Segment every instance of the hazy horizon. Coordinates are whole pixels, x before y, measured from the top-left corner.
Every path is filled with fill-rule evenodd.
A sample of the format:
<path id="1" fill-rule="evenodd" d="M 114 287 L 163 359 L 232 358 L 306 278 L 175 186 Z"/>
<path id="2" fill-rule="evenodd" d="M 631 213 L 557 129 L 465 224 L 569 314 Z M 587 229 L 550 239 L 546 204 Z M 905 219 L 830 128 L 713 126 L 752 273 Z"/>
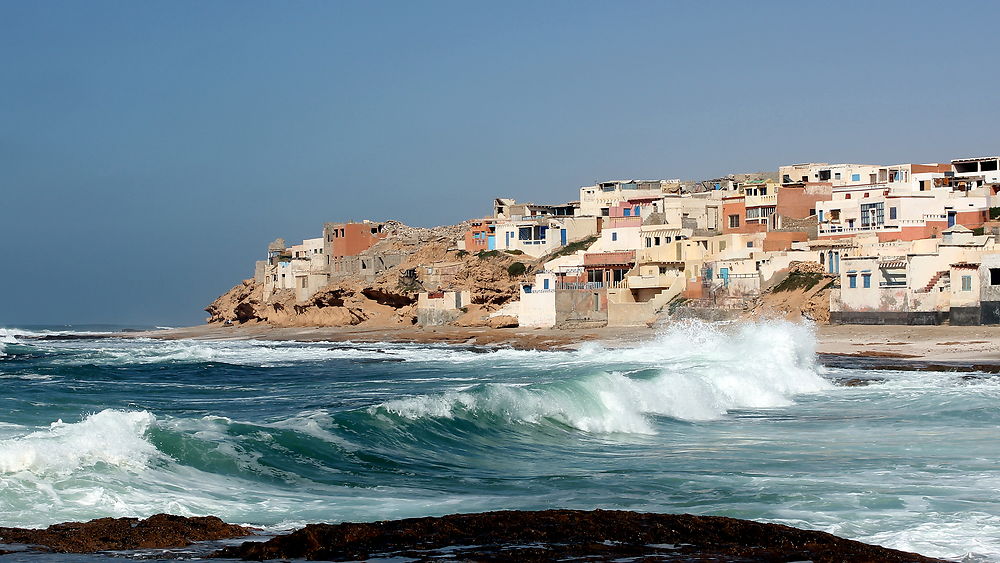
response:
<path id="1" fill-rule="evenodd" d="M 992 93 L 999 79 L 990 69 L 992 23 L 1000 7 L 982 1 L 943 6 L 917 2 L 843 3 L 835 7 L 785 2 L 754 3 L 576 2 L 473 4 L 458 2 L 144 3 L 0 2 L 0 59 L 5 70 L 0 96 L 0 224 L 7 243 L 17 246 L 0 281 L 0 325 L 94 323 L 181 325 L 202 322 L 203 306 L 250 274 L 270 240 L 318 237 L 324 221 L 396 219 L 417 226 L 448 224 L 491 213 L 490 200 L 502 196 L 543 203 L 576 200 L 578 187 L 613 178 L 708 178 L 808 161 L 877 163 L 932 162 L 999 152 L 991 134 L 1000 120 Z M 940 30 L 946 21 L 962 22 L 960 31 Z"/>

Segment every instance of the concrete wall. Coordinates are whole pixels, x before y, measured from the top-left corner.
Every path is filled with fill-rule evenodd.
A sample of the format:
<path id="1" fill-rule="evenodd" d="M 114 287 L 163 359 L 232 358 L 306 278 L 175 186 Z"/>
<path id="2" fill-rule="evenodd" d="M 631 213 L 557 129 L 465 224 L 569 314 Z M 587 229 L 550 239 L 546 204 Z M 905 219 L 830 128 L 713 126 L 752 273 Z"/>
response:
<path id="1" fill-rule="evenodd" d="M 471 304 L 471 293 L 467 291 L 447 291 L 434 293 L 424 292 L 418 293 L 417 310 L 417 323 L 422 326 L 430 326 L 446 324 L 453 321 L 465 312 L 461 309 Z"/>
<path id="2" fill-rule="evenodd" d="M 556 290 L 555 295 L 556 309 L 557 315 L 556 326 L 577 323 L 608 323 L 608 308 L 606 292 L 599 290 Z"/>

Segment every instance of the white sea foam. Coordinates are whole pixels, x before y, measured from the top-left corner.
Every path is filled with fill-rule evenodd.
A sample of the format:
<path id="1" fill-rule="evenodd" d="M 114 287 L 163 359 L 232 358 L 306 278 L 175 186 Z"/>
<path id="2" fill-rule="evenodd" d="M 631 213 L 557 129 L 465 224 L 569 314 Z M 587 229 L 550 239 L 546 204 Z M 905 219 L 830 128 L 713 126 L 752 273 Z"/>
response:
<path id="1" fill-rule="evenodd" d="M 157 452 L 156 448 L 145 439 L 145 433 L 154 420 L 153 414 L 143 411 L 104 410 L 76 423 L 53 422 L 47 429 L 36 431 L 26 435 L 0 441 L 0 474 L 27 472 L 34 474 L 67 474 L 81 468 L 103 464 L 128 469 L 142 469 Z"/>
<path id="2" fill-rule="evenodd" d="M 15 336 L 9 330 L 4 328 L 0 328 L 0 356 L 6 356 L 6 348 L 8 344 L 18 344 L 19 342 Z"/>
<path id="3" fill-rule="evenodd" d="M 904 551 L 919 553 L 926 556 L 971 562 L 982 561 L 1000 561 L 1000 517 L 994 514 L 974 511 L 960 514 L 921 513 L 922 522 L 915 522 L 901 529 L 883 531 L 858 538 L 862 541 Z"/>
<path id="4" fill-rule="evenodd" d="M 490 415 L 533 424 L 547 418 L 587 432 L 654 433 L 649 414 L 691 421 L 716 420 L 732 409 L 789 406 L 794 395 L 830 389 L 830 384 L 817 373 L 814 357 L 814 337 L 808 327 L 784 322 L 763 322 L 723 328 L 705 323 L 691 322 L 674 325 L 654 340 L 632 348 L 610 349 L 589 345 L 568 362 L 581 364 L 578 369 L 592 372 L 567 380 L 525 387 L 508 384 L 490 384 L 465 390 L 393 400 L 374 407 L 409 419 Z M 653 374 L 629 376 L 625 370 L 653 369 Z"/>

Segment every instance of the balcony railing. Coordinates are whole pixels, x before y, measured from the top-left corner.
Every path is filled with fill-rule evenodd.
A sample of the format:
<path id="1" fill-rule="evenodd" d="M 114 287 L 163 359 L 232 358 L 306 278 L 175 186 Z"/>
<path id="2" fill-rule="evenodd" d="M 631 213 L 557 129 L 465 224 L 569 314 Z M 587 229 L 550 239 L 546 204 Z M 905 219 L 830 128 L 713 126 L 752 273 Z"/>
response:
<path id="1" fill-rule="evenodd" d="M 745 207 L 769 206 L 773 206 L 777 204 L 777 194 L 769 194 L 765 195 L 746 196 L 744 201 Z"/>

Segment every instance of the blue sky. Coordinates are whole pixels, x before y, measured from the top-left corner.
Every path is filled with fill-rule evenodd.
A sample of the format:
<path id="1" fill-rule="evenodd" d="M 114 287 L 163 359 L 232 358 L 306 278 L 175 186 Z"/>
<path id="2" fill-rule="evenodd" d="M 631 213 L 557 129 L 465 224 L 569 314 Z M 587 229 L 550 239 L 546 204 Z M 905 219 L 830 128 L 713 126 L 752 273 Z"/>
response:
<path id="1" fill-rule="evenodd" d="M 0 233 L 8 246 L 0 283 L 0 324 L 99 322 L 194 324 L 205 317 L 200 308 L 250 273 L 269 240 L 318 236 L 323 221 L 394 218 L 422 227 L 487 214 L 496 195 L 547 203 L 575 199 L 579 186 L 610 178 L 704 178 L 804 161 L 928 162 L 997 152 L 996 4 L 897 2 L 250 2 L 0 1 Z"/>

